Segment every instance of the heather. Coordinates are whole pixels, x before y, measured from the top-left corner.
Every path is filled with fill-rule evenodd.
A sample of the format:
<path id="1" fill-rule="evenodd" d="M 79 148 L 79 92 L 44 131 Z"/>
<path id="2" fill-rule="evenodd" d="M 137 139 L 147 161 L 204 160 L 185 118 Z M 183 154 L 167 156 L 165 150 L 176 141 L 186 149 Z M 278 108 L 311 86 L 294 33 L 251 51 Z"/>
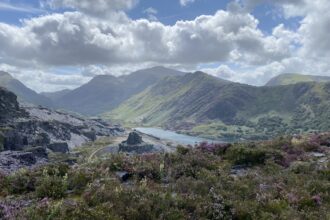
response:
<path id="1" fill-rule="evenodd" d="M 56 163 L 29 170 L 23 170 L 10 174 L 0 174 L 0 218 L 7 219 L 330 219 L 330 173 L 329 168 L 330 134 L 317 134 L 308 136 L 287 136 L 264 142 L 252 142 L 229 144 L 215 144 L 203 143 L 193 147 L 178 146 L 176 153 L 133 155 L 117 154 L 104 156 L 90 160 L 86 151 L 88 145 L 79 149 L 85 154 L 80 154 L 79 163 L 71 166 L 61 163 Z"/>

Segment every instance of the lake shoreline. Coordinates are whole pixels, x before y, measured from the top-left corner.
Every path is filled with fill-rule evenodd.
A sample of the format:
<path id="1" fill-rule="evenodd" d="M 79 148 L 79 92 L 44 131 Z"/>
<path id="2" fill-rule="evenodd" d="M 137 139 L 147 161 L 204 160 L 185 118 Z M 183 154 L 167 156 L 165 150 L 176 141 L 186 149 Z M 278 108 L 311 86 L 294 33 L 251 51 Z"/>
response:
<path id="1" fill-rule="evenodd" d="M 199 143 L 205 142 L 214 143 L 226 143 L 226 141 L 220 140 L 214 140 L 200 137 L 196 136 L 192 136 L 184 134 L 179 133 L 174 131 L 166 130 L 161 128 L 151 127 L 135 127 L 137 128 L 132 128 L 132 129 L 144 134 L 160 140 L 166 141 L 173 142 L 177 144 L 187 145 L 191 145 L 193 146 Z"/>

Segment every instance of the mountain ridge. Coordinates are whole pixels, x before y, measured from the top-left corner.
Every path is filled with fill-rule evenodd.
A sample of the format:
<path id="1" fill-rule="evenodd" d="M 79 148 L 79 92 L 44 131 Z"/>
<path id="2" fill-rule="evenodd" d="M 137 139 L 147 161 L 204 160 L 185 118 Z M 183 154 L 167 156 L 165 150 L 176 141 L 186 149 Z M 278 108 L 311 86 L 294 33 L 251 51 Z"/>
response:
<path id="1" fill-rule="evenodd" d="M 330 106 L 330 97 L 329 93 L 330 83 L 319 83 L 315 82 L 301 83 L 286 86 L 258 87 L 219 80 L 206 74 L 188 74 L 182 77 L 166 78 L 155 85 L 132 97 L 111 112 L 104 114 L 104 116 L 116 121 L 134 125 L 155 126 L 162 126 L 169 129 L 180 130 L 196 135 L 201 135 L 202 125 L 206 131 L 211 126 L 224 128 L 224 131 L 215 128 L 210 133 L 215 133 L 218 138 L 228 133 L 225 130 L 235 129 L 235 135 L 241 137 L 256 134 L 265 137 L 281 134 L 287 132 L 302 132 L 302 128 L 310 131 L 319 129 L 324 130 L 330 129 L 326 122 L 330 116 L 330 112 L 322 110 Z"/>
<path id="2" fill-rule="evenodd" d="M 47 106 L 48 107 L 53 107 L 53 104 L 51 100 L 37 93 L 33 90 L 24 85 L 23 83 L 13 77 L 8 73 L 3 71 L 0 71 L 0 86 L 5 88 L 14 93 L 18 96 L 20 102 L 30 103 L 30 104 Z"/>
<path id="3" fill-rule="evenodd" d="M 58 101 L 58 105 L 63 108 L 87 115 L 96 115 L 112 109 L 116 107 L 134 94 L 141 92 L 145 89 L 164 77 L 176 75 L 181 75 L 185 74 L 182 72 L 162 67 L 155 67 L 148 69 L 140 70 L 124 76 L 117 77 L 110 75 L 103 75 L 97 76 L 87 83 L 76 89 L 71 91 L 63 96 Z"/>
<path id="4" fill-rule="evenodd" d="M 269 80 L 265 85 L 266 86 L 276 86 L 287 85 L 305 82 L 328 82 L 330 81 L 330 77 L 326 76 L 308 75 L 293 73 L 283 73 L 285 74 L 281 74 Z"/>

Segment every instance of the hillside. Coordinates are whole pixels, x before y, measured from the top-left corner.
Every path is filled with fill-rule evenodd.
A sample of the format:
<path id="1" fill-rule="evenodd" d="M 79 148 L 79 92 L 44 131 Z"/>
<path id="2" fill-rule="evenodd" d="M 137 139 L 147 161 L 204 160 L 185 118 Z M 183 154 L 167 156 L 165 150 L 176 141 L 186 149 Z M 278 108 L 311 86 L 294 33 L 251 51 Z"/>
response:
<path id="1" fill-rule="evenodd" d="M 330 111 L 328 111 L 330 104 L 330 83 L 304 83 L 275 87 L 255 87 L 221 80 L 200 72 L 179 77 L 169 77 L 128 100 L 111 112 L 103 115 L 113 120 L 131 125 L 160 126 L 171 129 L 180 130 L 195 135 L 201 135 L 216 138 L 230 137 L 241 138 L 266 138 L 285 133 L 306 132 L 314 130 L 328 130 L 330 126 L 327 122 L 330 118 Z"/>
<path id="2" fill-rule="evenodd" d="M 53 105 L 51 101 L 51 100 L 39 94 L 25 86 L 25 85 L 18 80 L 14 78 L 8 73 L 1 71 L 0 72 L 0 86 L 5 88 L 16 94 L 18 97 L 19 102 L 22 102 L 36 105 L 40 105 L 50 107 L 54 106 Z"/>
<path id="3" fill-rule="evenodd" d="M 101 219 L 127 220 L 136 219 L 241 219 L 329 219 L 330 202 L 329 197 L 330 133 L 303 137 L 284 137 L 268 142 L 228 144 L 210 144 L 204 143 L 192 148 L 179 147 L 175 153 L 135 155 L 120 154 L 106 155 L 101 159 L 90 160 L 80 155 L 80 161 L 72 166 L 62 163 L 50 164 L 9 174 L 0 174 L 0 219 L 7 219 Z M 89 148 L 85 146 L 77 149 L 77 153 Z"/>
<path id="4" fill-rule="evenodd" d="M 305 75 L 299 74 L 282 74 L 280 75 L 275 77 L 270 80 L 266 85 L 267 86 L 273 86 L 286 85 L 299 83 L 304 82 L 328 82 L 330 81 L 330 77 L 324 76 Z"/>
<path id="5" fill-rule="evenodd" d="M 113 109 L 131 96 L 141 92 L 149 86 L 152 85 L 164 77 L 169 76 L 174 76 L 183 75 L 183 73 L 178 71 L 161 67 L 154 67 L 154 68 L 142 70 L 124 76 L 116 77 L 109 75 L 96 76 L 88 83 L 74 90 L 69 92 L 57 100 L 57 105 L 63 108 L 87 115 L 96 115 Z"/>

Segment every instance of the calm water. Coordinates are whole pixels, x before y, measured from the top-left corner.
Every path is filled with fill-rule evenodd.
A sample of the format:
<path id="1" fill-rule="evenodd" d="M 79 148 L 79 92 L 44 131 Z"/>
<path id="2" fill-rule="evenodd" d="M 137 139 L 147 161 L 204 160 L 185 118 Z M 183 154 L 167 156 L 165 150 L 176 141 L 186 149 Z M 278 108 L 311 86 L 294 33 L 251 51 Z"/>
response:
<path id="1" fill-rule="evenodd" d="M 219 143 L 223 143 L 220 141 L 216 141 L 208 139 L 180 134 L 177 133 L 172 131 L 164 130 L 160 128 L 135 128 L 137 131 L 160 138 L 160 139 L 164 139 L 176 142 L 181 144 L 188 145 L 193 145 L 197 143 L 204 142 L 206 141 L 210 143 L 214 142 Z"/>

